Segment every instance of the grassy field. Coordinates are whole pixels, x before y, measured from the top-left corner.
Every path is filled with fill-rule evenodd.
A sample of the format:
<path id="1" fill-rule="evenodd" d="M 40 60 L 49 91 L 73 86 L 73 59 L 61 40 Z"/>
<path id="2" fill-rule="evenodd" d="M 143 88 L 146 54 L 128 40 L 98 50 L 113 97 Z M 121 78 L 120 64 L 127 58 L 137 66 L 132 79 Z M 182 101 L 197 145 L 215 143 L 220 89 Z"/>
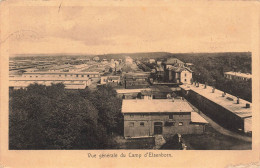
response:
<path id="1" fill-rule="evenodd" d="M 154 139 L 153 137 L 147 138 L 143 138 L 129 139 L 125 139 L 121 136 L 117 136 L 116 138 L 115 136 L 115 140 L 117 144 L 117 149 L 153 149 L 154 145 L 155 147 Z"/>
<path id="2" fill-rule="evenodd" d="M 219 133 L 215 130 L 209 125 L 207 126 L 206 127 L 206 131 L 204 134 L 200 135 L 184 135 L 182 136 L 184 140 L 186 145 L 187 145 L 189 150 L 251 150 L 252 148 L 252 144 L 249 142 L 247 142 L 230 137 Z"/>

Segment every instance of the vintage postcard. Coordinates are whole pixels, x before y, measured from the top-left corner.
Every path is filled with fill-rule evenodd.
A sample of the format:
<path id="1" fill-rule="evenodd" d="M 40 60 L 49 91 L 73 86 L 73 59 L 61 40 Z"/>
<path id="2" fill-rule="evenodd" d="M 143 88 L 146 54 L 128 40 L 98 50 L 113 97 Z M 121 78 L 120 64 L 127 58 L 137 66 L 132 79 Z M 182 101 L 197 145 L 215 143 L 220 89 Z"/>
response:
<path id="1" fill-rule="evenodd" d="M 2 0 L 0 4 L 0 56 L 1 106 L 0 121 L 0 167 L 162 167 L 213 167 L 260 167 L 259 128 L 259 46 L 260 29 L 259 20 L 259 1 L 190 1 L 124 0 L 102 1 L 30 0 L 26 1 Z"/>

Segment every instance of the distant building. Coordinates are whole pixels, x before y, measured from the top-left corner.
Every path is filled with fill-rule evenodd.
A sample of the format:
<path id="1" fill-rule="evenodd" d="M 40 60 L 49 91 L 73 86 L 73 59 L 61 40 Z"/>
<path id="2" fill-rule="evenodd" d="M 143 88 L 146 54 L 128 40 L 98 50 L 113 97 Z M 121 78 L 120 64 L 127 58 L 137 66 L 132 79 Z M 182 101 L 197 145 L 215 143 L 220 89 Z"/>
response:
<path id="1" fill-rule="evenodd" d="M 126 55 L 125 62 L 127 64 L 132 64 L 133 63 L 133 59 L 131 57 L 127 56 Z"/>
<path id="2" fill-rule="evenodd" d="M 156 62 L 155 59 L 149 59 L 149 63 L 151 64 Z"/>
<path id="3" fill-rule="evenodd" d="M 123 75 L 122 85 L 123 84 L 125 88 L 125 89 L 138 88 L 144 88 L 149 86 L 150 85 L 149 80 L 149 78 L 150 74 L 148 73 L 127 73 Z"/>
<path id="4" fill-rule="evenodd" d="M 183 134 L 201 134 L 204 132 L 207 121 L 203 118 L 197 113 L 193 111 L 189 104 L 184 100 L 161 99 L 147 100 L 143 99 L 129 100 L 124 99 L 122 103 L 122 112 L 124 116 L 124 137 L 128 138 L 143 137 L 147 137 L 157 135 L 174 135 L 178 133 Z"/>
<path id="5" fill-rule="evenodd" d="M 139 94 L 140 96 L 141 91 L 145 90 L 149 90 L 149 91 L 152 89 L 148 88 L 139 88 L 137 89 L 116 89 L 117 95 L 118 98 L 127 99 L 137 99 L 138 97 Z"/>
<path id="6" fill-rule="evenodd" d="M 40 71 L 42 72 L 26 72 L 22 74 L 22 77 L 29 78 L 34 78 L 47 77 L 60 78 L 75 77 L 76 79 L 83 78 L 91 78 L 89 79 L 96 78 L 100 78 L 100 73 L 98 72 L 44 72 Z"/>
<path id="7" fill-rule="evenodd" d="M 164 68 L 160 65 L 156 67 L 156 76 L 157 80 L 163 80 L 165 76 L 165 73 Z"/>
<path id="8" fill-rule="evenodd" d="M 165 99 L 175 97 L 172 95 L 175 95 L 171 88 L 167 86 L 153 85 L 155 86 L 150 86 L 150 89 L 142 90 L 140 94 L 141 95 L 141 99 Z"/>
<path id="9" fill-rule="evenodd" d="M 247 81 L 250 80 L 252 77 L 252 75 L 248 73 L 234 72 L 225 72 L 224 74 L 225 78 L 233 80 L 231 79 L 235 79 Z"/>
<path id="10" fill-rule="evenodd" d="M 185 66 L 190 67 L 191 67 L 195 64 L 191 63 L 185 63 Z"/>
<path id="11" fill-rule="evenodd" d="M 108 60 L 107 59 L 103 59 L 102 62 L 103 63 L 108 63 Z"/>
<path id="12" fill-rule="evenodd" d="M 121 80 L 119 79 L 122 77 L 118 76 L 101 76 L 100 84 L 103 85 L 118 86 L 120 84 Z"/>
<path id="13" fill-rule="evenodd" d="M 12 89 L 16 89 L 25 88 L 29 86 L 31 84 L 35 84 L 35 83 L 43 85 L 49 86 L 52 84 L 64 83 L 66 89 L 85 89 L 86 87 L 91 85 L 91 80 L 88 78 L 81 78 L 69 77 L 65 78 L 47 77 L 42 76 L 36 77 L 37 76 L 31 77 L 26 77 L 22 76 L 22 77 L 9 78 L 9 88 Z"/>
<path id="14" fill-rule="evenodd" d="M 192 77 L 192 72 L 189 68 L 185 67 L 179 67 L 171 66 L 173 67 L 169 67 L 167 70 L 168 78 L 169 76 L 168 80 L 176 83 L 181 83 L 188 84 L 186 83 L 190 84 Z"/>
<path id="15" fill-rule="evenodd" d="M 185 64 L 185 63 L 176 58 L 171 58 L 167 59 L 167 61 L 163 64 L 165 64 L 165 68 L 167 69 L 173 66 L 183 67 Z"/>
<path id="16" fill-rule="evenodd" d="M 162 65 L 162 61 L 160 60 L 158 60 L 157 63 L 157 65 L 160 65 L 158 66 Z"/>
<path id="17" fill-rule="evenodd" d="M 97 56 L 96 55 L 93 59 L 93 61 L 99 61 L 101 59 Z"/>

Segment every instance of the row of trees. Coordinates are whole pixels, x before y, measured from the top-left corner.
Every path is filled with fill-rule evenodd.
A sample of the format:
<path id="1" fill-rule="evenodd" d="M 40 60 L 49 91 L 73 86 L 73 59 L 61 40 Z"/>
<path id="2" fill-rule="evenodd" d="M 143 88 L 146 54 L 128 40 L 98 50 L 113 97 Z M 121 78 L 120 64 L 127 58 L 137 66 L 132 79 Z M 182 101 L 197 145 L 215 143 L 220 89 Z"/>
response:
<path id="1" fill-rule="evenodd" d="M 21 89 L 10 92 L 9 133 L 9 148 L 12 149 L 101 149 L 114 148 L 115 143 L 114 143 L 111 135 L 115 133 L 120 134 L 122 133 L 122 126 L 123 122 L 121 112 L 121 100 L 116 97 L 116 93 L 111 87 L 107 86 L 101 87 L 94 91 L 87 90 L 77 90 L 69 91 L 65 89 L 63 84 L 54 84 L 51 86 L 47 86 L 35 84 L 30 86 L 26 89 Z"/>
<path id="2" fill-rule="evenodd" d="M 252 101 L 252 80 L 245 81 L 241 80 L 229 80 L 224 77 L 224 72 L 233 71 L 247 73 L 251 73 L 251 56 L 246 53 L 243 56 L 241 52 L 240 55 L 230 55 L 229 54 L 218 56 L 205 55 L 199 56 L 183 56 L 179 58 L 181 60 L 185 62 L 193 63 L 195 65 L 191 68 L 194 71 L 193 76 L 193 81 L 197 81 L 201 83 L 205 83 L 206 82 L 210 85 L 215 86 L 216 88 L 249 101 Z"/>

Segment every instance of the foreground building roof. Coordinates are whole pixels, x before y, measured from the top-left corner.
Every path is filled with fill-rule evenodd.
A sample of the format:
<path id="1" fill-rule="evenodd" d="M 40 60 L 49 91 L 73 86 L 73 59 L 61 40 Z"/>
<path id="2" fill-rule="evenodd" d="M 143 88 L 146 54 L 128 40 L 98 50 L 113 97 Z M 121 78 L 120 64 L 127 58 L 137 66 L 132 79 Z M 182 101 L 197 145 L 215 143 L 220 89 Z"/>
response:
<path id="1" fill-rule="evenodd" d="M 174 101 L 171 99 L 154 99 L 150 100 L 140 99 L 130 99 L 128 100 L 124 99 L 122 103 L 122 113 L 162 113 L 181 112 L 189 112 L 193 111 L 193 110 L 189 104 L 185 100 L 175 99 Z"/>

